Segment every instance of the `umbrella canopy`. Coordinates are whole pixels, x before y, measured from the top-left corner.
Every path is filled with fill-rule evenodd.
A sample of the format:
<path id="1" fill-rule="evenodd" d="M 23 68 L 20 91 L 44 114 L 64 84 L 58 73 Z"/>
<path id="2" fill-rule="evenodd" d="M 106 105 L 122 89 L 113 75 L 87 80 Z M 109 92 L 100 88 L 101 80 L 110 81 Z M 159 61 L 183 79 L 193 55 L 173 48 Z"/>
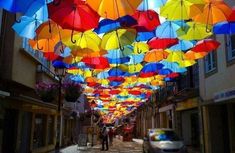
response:
<path id="1" fill-rule="evenodd" d="M 60 30 L 62 30 L 60 26 L 53 21 L 52 20 L 48 20 L 50 21 L 47 21 L 41 24 L 36 30 L 37 38 L 40 39 L 50 39 L 55 37 L 59 37 Z"/>
<path id="2" fill-rule="evenodd" d="M 146 64 L 142 69 L 141 72 L 143 73 L 147 73 L 156 72 L 160 70 L 164 67 L 164 65 L 160 63 L 150 63 Z"/>
<path id="3" fill-rule="evenodd" d="M 173 71 L 174 72 L 179 73 L 183 73 L 187 71 L 187 69 L 185 68 L 179 67 L 179 64 L 174 62 L 169 62 L 165 60 L 161 60 L 163 61 L 159 62 L 165 66 L 162 68 L 167 69 L 169 69 Z"/>
<path id="4" fill-rule="evenodd" d="M 190 15 L 190 7 L 193 3 L 187 0 L 168 0 L 164 6 L 162 8 L 161 6 L 160 12 L 161 16 L 165 17 L 170 20 L 189 20 L 191 18 Z M 192 2 L 197 3 L 201 3 L 201 0 L 195 0 Z"/>
<path id="5" fill-rule="evenodd" d="M 149 62 L 158 62 L 164 59 L 166 59 L 169 53 L 161 49 L 156 49 L 152 50 L 146 53 L 145 58 L 144 56 L 144 61 Z"/>
<path id="6" fill-rule="evenodd" d="M 104 69 L 109 68 L 109 63 L 107 58 L 103 57 L 84 57 L 81 61 L 83 62 L 90 67 L 94 69 Z"/>
<path id="7" fill-rule="evenodd" d="M 91 0 L 86 0 L 87 4 L 91 6 L 93 9 L 97 11 L 100 16 L 105 18 L 112 19 L 114 20 L 126 15 L 130 15 L 134 14 L 134 13 L 136 9 L 142 1 L 143 0 L 95 0 L 97 1 Z"/>
<path id="8" fill-rule="evenodd" d="M 217 49 L 220 45 L 220 43 L 218 41 L 210 39 L 206 39 L 206 40 L 199 41 L 191 50 L 195 52 L 209 52 Z"/>
<path id="9" fill-rule="evenodd" d="M 157 37 L 153 38 L 149 41 L 147 43 L 151 49 L 165 49 L 177 44 L 178 43 L 178 39 L 176 38 L 155 38 Z"/>
<path id="10" fill-rule="evenodd" d="M 144 58 L 144 54 L 131 54 L 133 55 L 129 55 L 130 59 L 130 61 L 126 64 L 137 64 L 142 62 Z"/>
<path id="11" fill-rule="evenodd" d="M 142 31 L 143 32 L 147 31 L 151 31 L 155 30 L 158 25 L 160 25 L 160 22 L 158 14 L 154 11 L 152 10 L 149 10 L 145 11 L 136 11 L 134 15 L 132 16 L 137 20 L 138 24 L 133 27 L 138 31 Z"/>
<path id="12" fill-rule="evenodd" d="M 155 30 L 148 32 L 138 32 L 137 35 L 136 40 L 137 42 L 142 41 L 147 41 L 152 38 L 155 37 Z"/>
<path id="13" fill-rule="evenodd" d="M 177 32 L 177 30 L 181 28 L 183 24 L 184 25 L 186 24 L 182 21 L 166 21 L 164 22 L 159 26 L 157 27 L 156 32 L 156 37 L 163 38 L 176 38 L 178 37 Z"/>
<path id="14" fill-rule="evenodd" d="M 54 52 L 54 48 L 58 42 L 58 39 L 48 39 L 32 40 L 33 39 L 29 40 L 29 45 L 35 50 L 39 50 L 43 52 Z"/>
<path id="15" fill-rule="evenodd" d="M 94 32 L 89 30 L 90 31 L 81 32 L 74 34 L 73 38 L 75 41 L 75 43 L 71 41 L 70 37 L 66 37 L 62 38 L 62 42 L 67 46 L 71 48 L 72 50 L 81 49 L 87 48 L 92 50 L 95 51 L 100 51 L 100 46 L 101 40 L 99 36 Z"/>
<path id="16" fill-rule="evenodd" d="M 158 1 L 154 0 L 143 0 L 143 1 L 139 6 L 137 10 L 143 11 L 150 10 L 156 10 L 165 4 L 167 0 L 156 0 Z"/>
<path id="17" fill-rule="evenodd" d="M 34 38 L 36 35 L 35 31 L 41 23 L 40 21 L 35 18 L 24 16 L 23 16 L 19 19 L 21 20 L 20 22 L 16 22 L 12 27 L 15 31 L 16 33 L 22 37 L 24 37 L 30 39 L 34 39 Z"/>
<path id="18" fill-rule="evenodd" d="M 209 53 L 205 52 L 201 52 L 187 51 L 185 54 L 185 59 L 191 60 L 195 60 L 200 59 L 204 57 Z"/>
<path id="19" fill-rule="evenodd" d="M 179 38 L 185 40 L 201 40 L 208 37 L 212 35 L 213 34 L 206 29 L 211 29 L 211 27 L 206 25 L 206 24 L 199 23 L 193 22 L 189 22 L 186 24 L 190 26 L 190 27 L 186 32 L 185 34 L 185 29 L 180 29 L 176 32 L 179 34 Z"/>
<path id="20" fill-rule="evenodd" d="M 202 23 L 209 25 L 214 25 L 214 24 L 219 22 L 226 21 L 229 16 L 232 12 L 231 8 L 225 3 L 222 1 L 212 1 L 210 0 L 204 7 L 203 11 L 197 15 L 193 17 L 194 21 Z"/>
<path id="21" fill-rule="evenodd" d="M 2 8 L 10 12 L 16 13 L 17 12 L 26 13 L 29 8 L 32 10 L 30 11 L 36 11 L 42 6 L 45 4 L 45 0 L 26 0 L 28 1 L 20 0 L 10 0 L 4 1 L 6 0 L 1 0 L 0 3 L 0 8 Z"/>
<path id="22" fill-rule="evenodd" d="M 134 48 L 134 52 L 132 53 L 137 54 L 142 54 L 147 52 L 148 50 L 149 52 L 149 48 L 148 44 L 141 42 L 136 42 L 134 43 L 133 44 Z"/>
<path id="23" fill-rule="evenodd" d="M 59 24 L 62 28 L 67 29 L 75 30 L 80 31 L 84 31 L 92 29 L 98 26 L 99 20 L 99 15 L 92 9 L 87 5 L 85 1 L 79 0 L 67 0 L 65 1 L 61 1 L 58 5 L 52 4 L 54 3 L 49 3 L 48 6 L 49 15 L 52 20 Z"/>
<path id="24" fill-rule="evenodd" d="M 216 34 L 227 34 L 231 35 L 235 33 L 235 21 L 233 22 L 221 22 L 214 25 L 213 29 L 213 33 Z"/>
<path id="25" fill-rule="evenodd" d="M 108 50 L 116 49 L 121 48 L 119 49 L 124 50 L 124 46 L 132 44 L 134 42 L 136 35 L 136 31 L 133 29 L 119 29 L 105 34 L 102 39 L 101 46 L 103 49 Z"/>
<path id="26" fill-rule="evenodd" d="M 191 49 L 193 46 L 194 48 L 194 46 L 196 42 L 194 41 L 180 40 L 179 40 L 178 44 L 175 45 L 169 48 L 169 50 L 180 50 L 185 51 Z"/>

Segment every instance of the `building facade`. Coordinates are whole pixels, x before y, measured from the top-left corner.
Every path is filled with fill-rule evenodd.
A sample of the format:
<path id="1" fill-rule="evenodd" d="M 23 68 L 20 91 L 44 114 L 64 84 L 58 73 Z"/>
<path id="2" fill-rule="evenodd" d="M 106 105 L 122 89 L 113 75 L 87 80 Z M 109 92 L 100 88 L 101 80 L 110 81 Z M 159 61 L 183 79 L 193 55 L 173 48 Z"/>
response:
<path id="1" fill-rule="evenodd" d="M 55 149 L 56 142 L 61 141 L 61 146 L 67 145 L 72 134 L 71 130 L 74 125 L 74 121 L 70 116 L 70 110 L 63 108 L 62 113 L 58 113 L 57 103 L 56 99 L 53 103 L 46 103 L 41 100 L 35 92 L 35 86 L 37 82 L 58 82 L 58 80 L 52 72 L 52 68 L 49 62 L 44 59 L 42 53 L 32 50 L 27 43 L 27 40 L 23 39 L 16 35 L 11 27 L 14 22 L 14 15 L 1 10 L 0 11 L 0 29 L 1 27 L 0 36 L 0 152 L 7 153 L 43 153 Z"/>
<path id="2" fill-rule="evenodd" d="M 235 76 L 234 78 L 235 70 L 235 35 L 217 35 L 213 37 L 215 37 L 221 44 L 217 51 L 209 53 L 205 58 L 199 61 L 200 91 L 200 108 L 201 126 L 202 132 L 201 136 L 202 146 L 202 153 L 235 153 Z M 231 6 L 235 6 L 235 2 L 231 0 L 224 0 Z"/>

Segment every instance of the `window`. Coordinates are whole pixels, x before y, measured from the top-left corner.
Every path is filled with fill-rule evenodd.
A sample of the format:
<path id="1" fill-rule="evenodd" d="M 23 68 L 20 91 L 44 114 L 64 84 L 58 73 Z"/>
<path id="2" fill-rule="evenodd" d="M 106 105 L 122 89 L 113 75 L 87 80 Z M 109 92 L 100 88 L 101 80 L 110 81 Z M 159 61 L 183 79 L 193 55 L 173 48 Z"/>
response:
<path id="1" fill-rule="evenodd" d="M 47 136 L 48 140 L 48 144 L 53 144 L 54 134 L 54 117 L 53 116 L 49 116 L 48 119 L 48 131 Z"/>
<path id="2" fill-rule="evenodd" d="M 217 67 L 216 60 L 216 53 L 217 52 L 213 51 L 209 53 L 208 54 L 205 58 L 204 63 L 205 61 L 205 72 L 208 73 L 213 71 L 216 70 L 216 65 Z"/>
<path id="3" fill-rule="evenodd" d="M 41 114 L 37 114 L 35 115 L 34 126 L 33 141 L 33 147 L 34 149 L 39 148 L 45 146 L 45 142 L 46 128 L 46 115 Z"/>
<path id="4" fill-rule="evenodd" d="M 235 42 L 234 44 L 235 40 L 235 35 L 228 35 L 227 37 L 226 35 L 227 41 L 226 40 L 227 52 L 227 61 L 229 62 L 233 60 L 235 60 Z"/>

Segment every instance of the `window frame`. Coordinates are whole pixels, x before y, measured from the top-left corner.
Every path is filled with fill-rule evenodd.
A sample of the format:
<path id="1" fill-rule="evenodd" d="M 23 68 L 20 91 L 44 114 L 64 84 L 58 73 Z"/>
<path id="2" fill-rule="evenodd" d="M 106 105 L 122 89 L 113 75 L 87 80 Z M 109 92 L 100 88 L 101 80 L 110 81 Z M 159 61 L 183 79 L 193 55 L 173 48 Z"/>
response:
<path id="1" fill-rule="evenodd" d="M 225 44 L 226 56 L 226 60 L 227 66 L 229 66 L 235 64 L 235 55 L 233 58 L 231 54 L 233 53 L 231 52 L 235 52 L 235 48 L 233 49 L 232 50 L 232 45 L 231 41 L 232 43 L 231 37 L 234 36 L 235 38 L 235 34 L 231 35 L 225 35 Z M 230 42 L 229 44 L 228 46 L 228 42 Z"/>
<path id="2" fill-rule="evenodd" d="M 218 69 L 217 56 L 217 51 L 215 50 L 216 51 L 212 51 L 207 54 L 204 58 L 203 60 L 204 62 L 204 69 L 205 77 L 208 77 L 216 73 L 217 73 Z M 213 59 L 213 53 L 214 55 L 214 65 L 215 65 L 212 69 L 208 70 L 207 63 L 207 58 L 209 55 L 212 56 Z M 212 65 L 213 67 L 213 63 L 211 63 Z"/>

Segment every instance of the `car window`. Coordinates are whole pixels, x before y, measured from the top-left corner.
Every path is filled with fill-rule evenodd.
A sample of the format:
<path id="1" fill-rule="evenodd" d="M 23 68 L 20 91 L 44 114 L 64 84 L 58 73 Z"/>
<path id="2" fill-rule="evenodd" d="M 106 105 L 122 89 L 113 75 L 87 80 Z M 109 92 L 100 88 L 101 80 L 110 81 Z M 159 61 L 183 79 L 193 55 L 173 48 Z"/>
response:
<path id="1" fill-rule="evenodd" d="M 178 141 L 180 140 L 178 136 L 176 135 L 174 131 L 168 131 L 160 130 L 156 130 L 154 131 L 150 131 L 149 135 L 150 141 Z"/>

